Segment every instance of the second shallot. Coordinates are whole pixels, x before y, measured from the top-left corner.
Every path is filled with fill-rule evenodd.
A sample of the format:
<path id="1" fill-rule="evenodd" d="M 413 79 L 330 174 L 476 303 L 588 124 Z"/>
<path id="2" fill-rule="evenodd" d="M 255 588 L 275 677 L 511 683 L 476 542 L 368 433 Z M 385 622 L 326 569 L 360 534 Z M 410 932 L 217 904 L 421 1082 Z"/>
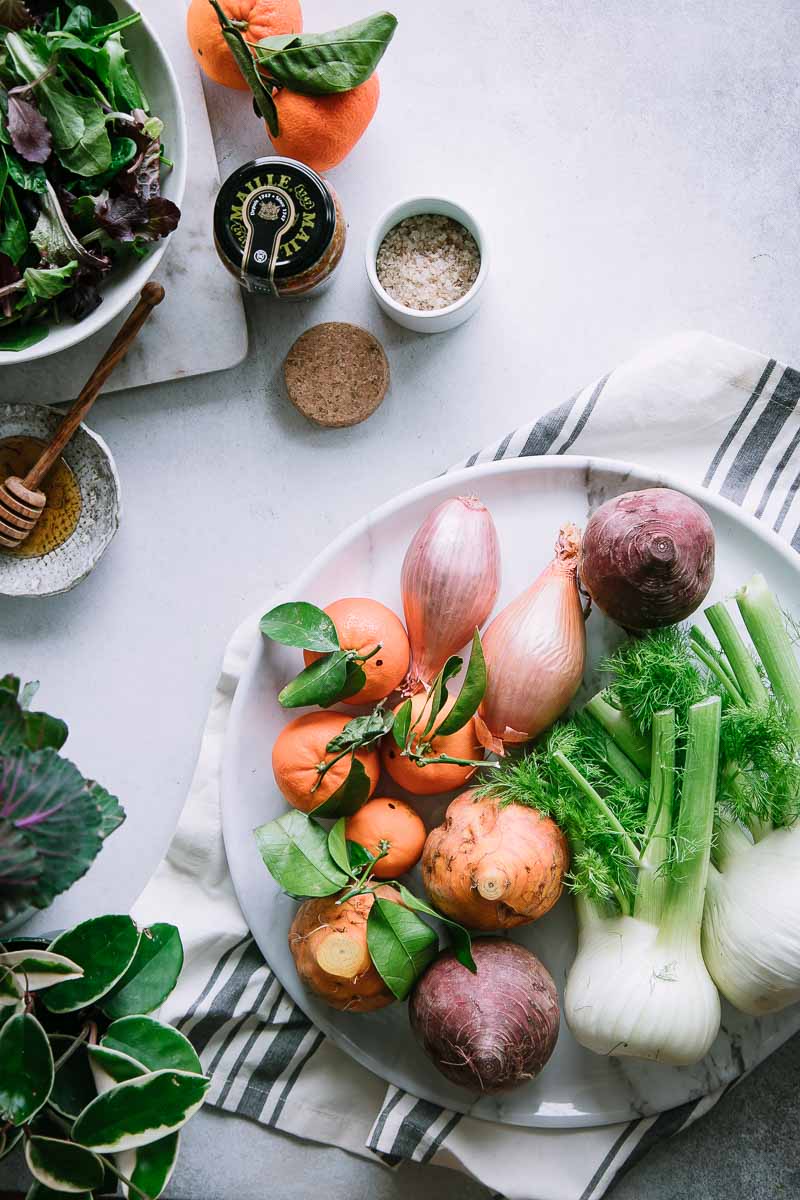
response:
<path id="1" fill-rule="evenodd" d="M 559 532 L 553 559 L 534 582 L 494 618 L 482 639 L 488 677 L 486 691 L 475 721 L 478 738 L 486 748 L 502 755 L 505 745 L 526 742 L 548 727 L 564 712 L 580 686 L 585 666 L 586 647 L 585 620 L 576 577 L 581 538 L 579 528 L 568 522 Z"/>

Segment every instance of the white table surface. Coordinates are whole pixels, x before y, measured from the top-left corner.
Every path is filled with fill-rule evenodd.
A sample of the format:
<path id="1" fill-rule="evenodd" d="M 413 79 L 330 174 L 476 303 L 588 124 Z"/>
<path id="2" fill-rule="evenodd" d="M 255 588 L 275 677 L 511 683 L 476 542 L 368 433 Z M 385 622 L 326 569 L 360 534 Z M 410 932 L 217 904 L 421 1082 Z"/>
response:
<path id="1" fill-rule="evenodd" d="M 681 329 L 700 328 L 800 363 L 800 297 L 797 150 L 800 11 L 791 0 L 603 0 L 509 0 L 503 5 L 397 0 L 398 34 L 380 70 L 383 94 L 376 119 L 348 161 L 331 173 L 350 223 L 348 249 L 334 285 L 322 298 L 294 306 L 247 300 L 251 347 L 248 360 L 229 372 L 114 395 L 96 406 L 91 423 L 111 445 L 122 477 L 124 514 L 118 538 L 90 579 L 66 596 L 42 601 L 0 601 L 1 668 L 42 680 L 41 705 L 69 721 L 69 755 L 123 799 L 129 815 L 84 880 L 33 921 L 31 929 L 62 927 L 99 911 L 125 910 L 162 856 L 186 792 L 223 646 L 233 627 L 359 514 L 539 413 L 652 340 Z M 493 259 L 484 305 L 472 322 L 451 333 L 423 338 L 383 319 L 368 291 L 361 257 L 367 231 L 384 207 L 401 196 L 432 190 L 467 199 L 492 231 Z M 261 1197 L 266 1168 L 284 1180 L 274 1195 L 298 1197 L 335 1178 L 333 1194 L 399 1198 L 412 1181 L 419 1195 L 478 1197 L 484 1190 L 427 1167 L 394 1175 L 336 1152 L 310 1148 L 212 1113 L 195 1122 L 170 1195 L 224 1197 Z M 392 388 L 380 411 L 362 426 L 337 432 L 313 429 L 291 408 L 281 389 L 281 361 L 295 337 L 311 324 L 332 318 L 360 323 L 382 338 L 391 364 Z M 244 94 L 205 85 L 222 174 L 269 148 Z M 306 28 L 329 28 L 355 18 L 366 8 L 347 0 L 305 0 Z M 191 321 L 192 296 L 172 295 Z M 650 1193 L 650 1168 L 636 1171 Z M 662 1177 L 657 1194 L 674 1195 Z"/>

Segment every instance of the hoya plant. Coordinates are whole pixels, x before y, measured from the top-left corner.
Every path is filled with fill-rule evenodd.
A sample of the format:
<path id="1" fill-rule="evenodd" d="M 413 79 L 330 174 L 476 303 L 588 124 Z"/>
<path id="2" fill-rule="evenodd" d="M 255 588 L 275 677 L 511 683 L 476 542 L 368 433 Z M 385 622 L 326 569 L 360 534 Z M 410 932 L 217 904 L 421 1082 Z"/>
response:
<path id="1" fill-rule="evenodd" d="M 123 822 L 125 814 L 117 799 L 94 780 L 86 779 L 72 762 L 59 752 L 69 735 L 66 723 L 48 714 L 29 710 L 39 683 L 22 684 L 15 675 L 0 677 L 0 929 L 28 907 L 44 908 L 85 873 L 100 850 L 105 838 Z"/>
<path id="2" fill-rule="evenodd" d="M 66 1194 L 87 1198 L 116 1192 L 121 1181 L 124 1196 L 152 1200 L 163 1194 L 178 1154 L 179 1130 L 201 1106 L 210 1081 L 204 1076 L 196 1051 L 181 1032 L 149 1016 L 174 988 L 183 964 L 183 946 L 176 926 L 158 923 L 140 930 L 128 915 L 105 915 L 83 922 L 47 943 L 45 939 L 19 939 L 0 947 L 0 1159 L 21 1142 L 33 1182 L 27 1200 L 44 1200 Z"/>

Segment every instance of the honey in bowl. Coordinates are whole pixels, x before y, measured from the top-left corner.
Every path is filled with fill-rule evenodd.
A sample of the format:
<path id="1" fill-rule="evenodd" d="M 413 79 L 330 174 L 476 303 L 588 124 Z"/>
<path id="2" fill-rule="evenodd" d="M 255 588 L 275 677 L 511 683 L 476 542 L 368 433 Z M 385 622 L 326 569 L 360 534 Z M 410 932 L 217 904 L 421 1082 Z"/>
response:
<path id="1" fill-rule="evenodd" d="M 47 495 L 47 503 L 36 525 L 28 537 L 15 549 L 0 548 L 0 553 L 26 558 L 41 557 L 61 546 L 74 532 L 80 516 L 82 504 L 80 490 L 73 473 L 63 458 L 59 458 L 43 482 L 42 489 Z M 14 436 L 0 439 L 0 481 L 12 475 L 23 478 L 48 444 L 43 440 L 27 436 Z"/>

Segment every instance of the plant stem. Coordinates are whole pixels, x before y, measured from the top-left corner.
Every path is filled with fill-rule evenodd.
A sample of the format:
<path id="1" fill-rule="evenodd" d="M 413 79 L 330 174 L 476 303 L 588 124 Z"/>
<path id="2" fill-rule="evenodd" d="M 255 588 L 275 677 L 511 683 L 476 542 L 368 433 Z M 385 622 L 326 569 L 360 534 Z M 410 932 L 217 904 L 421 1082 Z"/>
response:
<path id="1" fill-rule="evenodd" d="M 501 765 L 493 760 L 470 760 L 459 758 L 445 754 L 441 754 L 434 756 L 428 756 L 409 750 L 405 752 L 407 757 L 421 767 L 441 763 L 448 763 L 454 765 L 497 768 Z"/>
<path id="2" fill-rule="evenodd" d="M 54 1071 L 57 1071 L 76 1051 L 79 1047 L 87 1038 L 89 1031 L 89 1026 L 85 1026 L 77 1037 L 71 1043 L 60 1057 L 54 1063 Z"/>
<path id="3" fill-rule="evenodd" d="M 668 879 L 661 868 L 668 855 L 669 839 L 672 827 L 675 783 L 675 753 L 676 731 L 674 709 L 657 712 L 653 717 L 650 788 L 646 826 L 647 840 L 642 856 L 642 868 L 639 873 L 634 908 L 634 916 L 654 925 L 660 925 L 668 888 Z"/>
<path id="4" fill-rule="evenodd" d="M 800 739 L 800 671 L 793 643 L 786 626 L 785 618 L 763 575 L 757 574 L 737 593 L 736 600 L 742 617 L 777 698 L 785 707 L 787 719 L 792 735 Z"/>
<path id="5" fill-rule="evenodd" d="M 687 948 L 698 944 L 710 861 L 710 852 L 714 822 L 720 735 L 721 701 L 715 695 L 695 704 L 689 710 L 687 744 L 681 800 L 676 832 L 679 846 L 686 846 L 686 855 L 670 882 L 661 928 L 667 939 L 679 942 Z"/>
<path id="6" fill-rule="evenodd" d="M 601 693 L 594 697 L 585 705 L 585 709 L 603 728 L 625 754 L 641 772 L 648 776 L 650 772 L 650 748 L 636 730 L 626 713 L 610 704 Z"/>
<path id="7" fill-rule="evenodd" d="M 698 627 L 693 626 L 690 632 L 690 640 L 692 649 L 697 658 L 711 671 L 723 686 L 735 703 L 743 707 L 745 700 L 723 654 L 713 646 L 711 642 Z"/>
<path id="8" fill-rule="evenodd" d="M 111 1159 L 104 1155 L 94 1151 L 97 1156 L 109 1170 L 121 1180 L 126 1185 L 129 1190 L 129 1194 L 134 1193 L 143 1200 L 152 1200 L 152 1197 L 137 1186 L 119 1170 Z"/>
<path id="9" fill-rule="evenodd" d="M 641 866 L 641 858 L 639 850 L 617 817 L 602 797 L 592 786 L 562 751 L 557 751 L 552 755 L 554 759 L 570 777 L 579 789 L 603 815 L 610 827 L 619 835 L 628 855 L 636 866 Z"/>
<path id="10" fill-rule="evenodd" d="M 739 689 L 747 704 L 757 707 L 766 707 L 769 702 L 769 695 L 750 653 L 724 603 L 720 602 L 705 609 L 706 615 L 719 640 L 720 645 L 735 676 Z"/>

